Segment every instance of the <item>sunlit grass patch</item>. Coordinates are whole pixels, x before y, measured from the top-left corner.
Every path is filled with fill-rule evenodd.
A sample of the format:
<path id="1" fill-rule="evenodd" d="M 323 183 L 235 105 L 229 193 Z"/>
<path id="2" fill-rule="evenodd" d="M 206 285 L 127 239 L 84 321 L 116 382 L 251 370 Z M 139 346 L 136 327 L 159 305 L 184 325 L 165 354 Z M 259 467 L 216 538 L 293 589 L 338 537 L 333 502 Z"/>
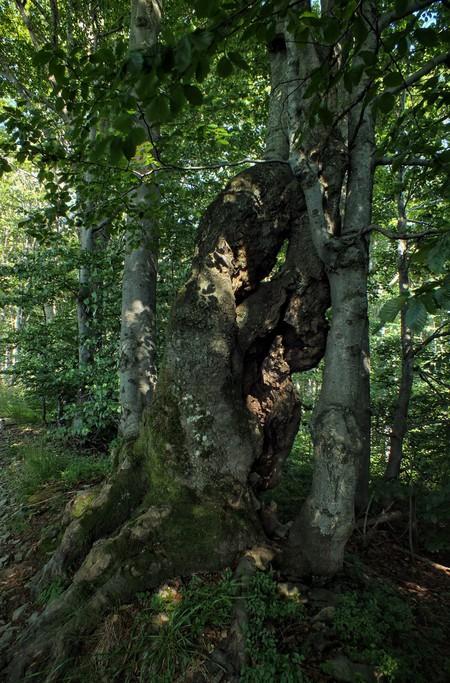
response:
<path id="1" fill-rule="evenodd" d="M 20 424 L 29 423 L 36 423 L 40 422 L 40 412 L 37 403 L 25 395 L 22 390 L 17 387 L 4 385 L 0 382 L 0 418 L 6 418 Z"/>
<path id="2" fill-rule="evenodd" d="M 42 487 L 49 484 L 56 484 L 66 488 L 74 487 L 81 483 L 93 481 L 106 476 L 110 470 L 110 463 L 109 459 L 90 454 L 83 454 L 75 451 L 64 449 L 44 437 L 39 437 L 33 440 L 12 446 L 13 458 L 10 467 L 10 473 L 12 484 L 19 496 L 28 497 L 34 494 Z"/>

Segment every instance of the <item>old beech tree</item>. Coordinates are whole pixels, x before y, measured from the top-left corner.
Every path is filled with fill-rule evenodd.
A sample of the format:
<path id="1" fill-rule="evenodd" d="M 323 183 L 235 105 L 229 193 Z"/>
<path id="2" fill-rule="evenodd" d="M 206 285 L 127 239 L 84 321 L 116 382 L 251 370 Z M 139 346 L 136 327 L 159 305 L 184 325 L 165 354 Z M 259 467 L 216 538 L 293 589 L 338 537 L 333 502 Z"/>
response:
<path id="1" fill-rule="evenodd" d="M 403 89 L 409 91 L 447 60 L 449 53 L 426 52 L 422 63 L 407 58 L 401 65 L 390 59 L 388 37 L 416 25 L 422 11 L 434 4 L 426 0 L 338 2 L 323 0 L 320 8 L 303 1 L 248 4 L 217 26 L 239 27 L 243 21 L 275 24 L 269 47 L 272 89 L 267 135 L 266 158 L 234 178 L 207 210 L 199 226 L 197 249 L 189 279 L 174 305 L 164 362 L 150 408 L 144 412 L 138 438 L 125 440 L 116 456 L 117 470 L 96 498 L 85 495 L 82 512 L 69 523 L 59 547 L 45 569 L 42 581 L 58 576 L 67 581 L 67 589 L 25 634 L 8 668 L 9 681 L 23 680 L 24 672 L 40 671 L 50 659 L 54 672 L 45 680 L 58 680 L 64 669 L 63 663 L 81 635 L 92 630 L 113 602 L 129 600 L 137 592 L 153 588 L 169 577 L 225 567 L 252 546 L 271 542 L 259 493 L 277 484 L 300 420 L 300 405 L 290 375 L 313 368 L 324 357 L 323 383 L 314 418 L 313 435 L 315 466 L 311 492 L 283 544 L 278 561 L 290 574 L 331 576 L 341 569 L 345 545 L 352 530 L 357 482 L 361 501 L 367 479 L 369 426 L 367 283 L 372 194 L 376 162 L 376 117 L 388 112 Z M 154 26 L 153 12 L 162 8 L 151 0 L 134 0 L 132 31 Z"/>

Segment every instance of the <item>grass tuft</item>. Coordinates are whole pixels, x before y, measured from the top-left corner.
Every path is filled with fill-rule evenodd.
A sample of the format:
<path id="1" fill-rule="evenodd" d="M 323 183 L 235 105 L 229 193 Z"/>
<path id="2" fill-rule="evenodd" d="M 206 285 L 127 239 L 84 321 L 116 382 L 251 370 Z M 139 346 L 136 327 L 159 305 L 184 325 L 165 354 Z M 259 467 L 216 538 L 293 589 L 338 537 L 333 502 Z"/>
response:
<path id="1" fill-rule="evenodd" d="M 13 451 L 13 461 L 10 467 L 10 473 L 13 486 L 20 497 L 28 497 L 34 494 L 45 485 L 52 484 L 62 485 L 63 489 L 74 487 L 81 483 L 88 482 L 107 476 L 110 470 L 110 463 L 109 459 L 88 454 L 62 449 L 44 437 L 41 437 L 30 442 L 17 444 L 11 447 Z"/>

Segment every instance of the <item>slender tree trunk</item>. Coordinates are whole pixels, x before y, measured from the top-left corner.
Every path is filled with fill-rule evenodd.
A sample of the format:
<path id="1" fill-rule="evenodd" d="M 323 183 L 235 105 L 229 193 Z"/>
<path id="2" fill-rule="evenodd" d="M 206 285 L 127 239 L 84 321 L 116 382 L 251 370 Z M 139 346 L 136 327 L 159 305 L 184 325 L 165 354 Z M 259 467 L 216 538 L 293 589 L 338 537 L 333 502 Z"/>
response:
<path id="1" fill-rule="evenodd" d="M 19 307 L 16 309 L 16 313 L 14 323 L 14 331 L 16 335 L 20 334 L 21 330 L 23 329 L 24 321 L 24 313 L 23 308 Z M 13 366 L 18 362 L 20 351 L 20 347 L 17 341 L 13 350 Z"/>
<path id="2" fill-rule="evenodd" d="M 390 437 L 390 445 L 388 461 L 385 473 L 385 480 L 395 479 L 399 478 L 403 454 L 403 446 L 408 427 L 408 410 L 412 391 L 414 375 L 414 356 L 412 331 L 406 324 L 406 312 L 403 307 L 400 314 L 401 320 L 401 377 Z M 409 259 L 407 242 L 399 239 L 398 246 L 398 263 L 399 291 L 400 295 L 409 293 Z M 405 232 L 407 225 L 406 208 L 403 191 L 400 191 L 398 197 L 398 232 Z M 399 181 L 403 184 L 404 176 L 402 169 L 399 173 Z"/>
<path id="3" fill-rule="evenodd" d="M 345 545 L 353 528 L 357 478 L 363 476 L 363 459 L 368 447 L 370 418 L 368 366 L 362 363 L 368 349 L 367 294 L 368 245 L 362 231 L 370 224 L 375 146 L 373 116 L 370 104 L 361 104 L 362 94 L 368 83 L 368 75 L 363 75 L 359 84 L 347 91 L 341 82 L 332 83 L 333 69 L 340 64 L 339 45 L 329 51 L 330 84 L 325 101 L 335 120 L 330 129 L 322 122 L 315 127 L 310 125 L 307 96 L 298 86 L 295 95 L 298 103 L 292 108 L 291 129 L 303 132 L 294 136 L 295 167 L 304 192 L 315 246 L 327 272 L 330 285 L 332 316 L 325 357 L 325 366 L 320 396 L 313 421 L 314 468 L 312 490 L 290 532 L 288 547 L 284 555 L 285 564 L 292 573 L 331 576 L 342 568 Z M 299 64 L 301 81 L 306 83 L 325 57 L 318 47 L 311 44 L 300 45 L 288 36 L 293 54 L 289 62 Z M 364 46 L 365 52 L 376 52 L 375 14 L 372 2 L 362 2 L 361 19 L 366 22 L 368 31 Z M 329 1 L 323 10 L 332 12 L 334 3 Z M 360 56 L 352 62 L 357 66 Z"/>
<path id="4" fill-rule="evenodd" d="M 79 288 L 77 302 L 78 342 L 78 347 L 79 369 L 83 373 L 91 363 L 93 359 L 93 323 L 91 310 L 93 289 L 92 284 L 92 265 L 94 258 L 94 242 L 93 227 L 81 226 L 79 230 L 79 239 L 82 262 L 79 269 Z"/>
<path id="5" fill-rule="evenodd" d="M 125 256 L 122 289 L 122 301 L 120 347 L 120 393 L 121 417 L 119 430 L 124 439 L 133 439 L 137 437 L 143 409 L 150 405 L 156 383 L 156 300 L 158 241 L 158 228 L 155 217 L 155 199 L 156 187 L 150 188 L 143 183 L 130 197 L 131 212 L 127 219 L 127 252 Z M 162 2 L 157 0 L 132 0 L 129 51 L 145 51 L 155 46 L 160 25 Z M 149 128 L 152 124 L 140 118 L 136 121 L 144 130 L 147 138 L 153 143 L 157 136 L 157 130 Z M 141 171 L 149 170 L 142 166 Z"/>

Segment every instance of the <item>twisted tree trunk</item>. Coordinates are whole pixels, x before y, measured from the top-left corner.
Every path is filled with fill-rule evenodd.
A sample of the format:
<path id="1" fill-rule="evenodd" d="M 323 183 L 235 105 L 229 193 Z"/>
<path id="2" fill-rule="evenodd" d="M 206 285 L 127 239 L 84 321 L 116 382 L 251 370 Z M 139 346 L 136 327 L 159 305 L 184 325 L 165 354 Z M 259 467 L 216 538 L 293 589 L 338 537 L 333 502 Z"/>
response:
<path id="1" fill-rule="evenodd" d="M 267 162 L 237 175 L 209 208 L 200 225 L 197 250 L 190 279 L 176 301 L 172 314 L 166 357 L 153 402 L 143 422 L 137 442 L 125 444 L 120 469 L 104 491 L 111 503 L 103 520 L 96 513 L 97 500 L 73 523 L 79 531 L 66 532 L 63 552 L 59 551 L 58 570 L 77 570 L 66 592 L 54 602 L 18 644 L 22 656 L 13 658 L 8 670 L 8 681 L 22 681 L 25 672 L 40 672 L 41 681 L 58 680 L 63 674 L 63 658 L 72 653 L 81 634 L 92 630 L 113 601 L 127 600 L 138 590 L 148 590 L 170 576 L 224 567 L 249 546 L 266 541 L 258 493 L 278 482 L 282 462 L 290 450 L 300 416 L 299 401 L 290 378 L 291 373 L 316 366 L 324 352 L 327 329 L 325 313 L 329 303 L 328 283 L 313 246 L 300 187 L 287 164 Z M 95 543 L 84 559 L 90 541 L 116 526 L 114 534 Z M 277 263 L 284 243 L 288 242 L 284 263 Z M 50 660 L 62 666 L 52 674 Z M 84 527 L 89 541 L 82 543 Z"/>

